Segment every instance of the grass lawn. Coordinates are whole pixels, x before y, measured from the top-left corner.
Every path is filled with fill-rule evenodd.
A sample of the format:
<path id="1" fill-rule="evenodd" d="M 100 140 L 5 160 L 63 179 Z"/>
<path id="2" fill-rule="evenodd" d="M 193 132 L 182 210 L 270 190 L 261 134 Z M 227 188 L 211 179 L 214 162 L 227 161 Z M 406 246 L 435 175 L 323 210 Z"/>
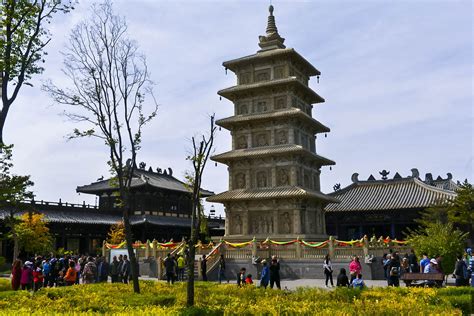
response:
<path id="1" fill-rule="evenodd" d="M 34 294 L 26 291 L 9 291 L 9 279 L 0 279 L 0 315 L 32 314 L 36 315 L 61 313 L 78 315 L 82 314 L 163 315 L 299 315 L 423 315 L 431 314 L 444 315 L 457 315 L 473 313 L 472 302 L 474 291 L 470 288 L 427 289 L 421 288 L 377 288 L 361 290 L 337 289 L 333 291 L 310 288 L 303 288 L 290 292 L 256 288 L 252 286 L 240 289 L 234 285 L 196 282 L 196 308 L 185 308 L 186 291 L 185 284 L 168 285 L 161 282 L 141 281 L 141 295 L 133 294 L 131 285 L 117 284 L 98 284 L 46 289 L 41 290 Z"/>

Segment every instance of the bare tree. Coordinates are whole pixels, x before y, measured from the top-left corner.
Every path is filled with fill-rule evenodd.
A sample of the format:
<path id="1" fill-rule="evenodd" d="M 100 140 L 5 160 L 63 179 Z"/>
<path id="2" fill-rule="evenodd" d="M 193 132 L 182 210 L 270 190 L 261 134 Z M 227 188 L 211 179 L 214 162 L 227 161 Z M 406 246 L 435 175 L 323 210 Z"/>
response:
<path id="1" fill-rule="evenodd" d="M 108 164 L 113 175 L 113 183 L 117 188 L 117 198 L 122 209 L 127 248 L 131 263 L 134 291 L 139 294 L 138 265 L 132 246 L 132 232 L 129 218 L 132 210 L 130 190 L 136 167 L 136 156 L 141 144 L 142 128 L 155 117 L 157 109 L 145 57 L 139 53 L 137 44 L 128 37 L 126 22 L 124 18 L 114 14 L 111 1 L 105 1 L 104 3 L 93 5 L 91 9 L 91 17 L 78 24 L 72 31 L 66 50 L 63 71 L 73 84 L 70 88 L 62 89 L 49 82 L 44 88 L 57 103 L 71 106 L 73 110 L 65 110 L 65 115 L 74 122 L 85 125 L 83 129 L 76 128 L 69 138 L 88 137 L 95 137 L 104 141 L 109 153 Z M 151 108 L 146 115 L 144 108 L 146 95 L 151 96 Z"/>
<path id="2" fill-rule="evenodd" d="M 1 88 L 0 93 L 2 104 L 0 111 L 0 144 L 4 144 L 3 132 L 7 116 L 11 106 L 16 99 L 20 90 L 23 85 L 32 85 L 29 81 L 33 75 L 42 73 L 44 69 L 41 65 L 44 62 L 45 48 L 51 40 L 50 34 L 44 26 L 49 23 L 55 13 L 60 12 L 66 13 L 73 9 L 71 1 L 49 0 L 3 0 L 0 6 L 0 80 Z"/>
<path id="3" fill-rule="evenodd" d="M 214 120 L 216 116 L 213 114 L 210 118 L 210 133 L 206 137 L 205 135 L 199 136 L 200 140 L 192 136 L 193 151 L 192 156 L 188 156 L 187 159 L 191 161 L 193 166 L 192 173 L 186 176 L 187 180 L 191 184 L 192 192 L 192 209 L 190 238 L 188 244 L 189 249 L 188 268 L 187 297 L 187 306 L 194 306 L 194 282 L 195 246 L 197 242 L 200 225 L 201 203 L 201 192 L 202 176 L 213 147 L 214 137 L 216 129 Z"/>

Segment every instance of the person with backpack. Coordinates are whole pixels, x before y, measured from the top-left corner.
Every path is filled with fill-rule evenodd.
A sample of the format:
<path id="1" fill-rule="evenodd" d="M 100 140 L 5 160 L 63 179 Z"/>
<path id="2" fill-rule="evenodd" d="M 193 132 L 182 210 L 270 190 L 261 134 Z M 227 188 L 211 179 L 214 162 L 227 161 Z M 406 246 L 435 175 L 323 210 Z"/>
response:
<path id="1" fill-rule="evenodd" d="M 50 284 L 51 274 L 51 266 L 50 259 L 48 258 L 46 258 L 43 263 L 43 271 L 44 287 L 46 287 Z"/>
<path id="2" fill-rule="evenodd" d="M 389 265 L 388 266 L 389 276 L 390 282 L 390 286 L 399 287 L 400 270 L 401 266 L 400 261 L 398 254 L 394 254 Z"/>
<path id="3" fill-rule="evenodd" d="M 341 268 L 340 271 L 339 275 L 337 277 L 337 281 L 336 286 L 339 287 L 348 287 L 350 286 L 348 277 L 347 277 L 345 268 Z"/>
<path id="4" fill-rule="evenodd" d="M 171 257 L 170 253 L 168 253 L 166 259 L 165 257 L 164 263 L 166 274 L 167 283 L 170 284 L 174 284 L 175 279 L 176 263 L 173 257 Z"/>
<path id="5" fill-rule="evenodd" d="M 33 291 L 35 292 L 39 290 L 43 285 L 44 281 L 43 272 L 42 274 L 42 269 L 40 266 L 40 262 L 39 264 L 38 262 L 34 264 L 34 267 L 32 272 L 33 282 Z"/>
<path id="6" fill-rule="evenodd" d="M 461 254 L 457 256 L 457 261 L 455 265 L 455 269 L 453 275 L 455 279 L 455 285 L 458 286 L 464 286 L 468 285 L 468 268 L 466 263 L 463 259 Z"/>
<path id="7" fill-rule="evenodd" d="M 83 276 L 83 283 L 86 284 L 90 284 L 95 282 L 97 271 L 97 267 L 94 261 L 93 257 L 89 257 L 86 264 L 85 263 L 84 269 L 82 274 Z"/>
<path id="8" fill-rule="evenodd" d="M 325 287 L 328 288 L 328 282 L 330 279 L 331 287 L 334 287 L 333 281 L 333 277 L 332 275 L 333 271 L 331 261 L 328 253 L 325 257 L 325 259 L 323 265 L 324 273 L 326 278 L 325 281 Z"/>
<path id="9" fill-rule="evenodd" d="M 28 261 L 26 261 L 21 271 L 21 277 L 20 281 L 21 289 L 24 290 L 29 290 L 31 289 L 32 281 L 33 281 L 32 274 L 32 262 Z"/>

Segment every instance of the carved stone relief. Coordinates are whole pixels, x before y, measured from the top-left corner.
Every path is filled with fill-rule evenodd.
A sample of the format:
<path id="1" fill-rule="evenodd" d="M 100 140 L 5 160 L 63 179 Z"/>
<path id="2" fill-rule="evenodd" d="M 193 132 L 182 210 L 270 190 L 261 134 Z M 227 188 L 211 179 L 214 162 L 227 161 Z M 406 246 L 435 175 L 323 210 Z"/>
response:
<path id="1" fill-rule="evenodd" d="M 281 130 L 277 132 L 277 144 L 287 144 L 288 142 L 288 132 L 285 130 Z"/>
<path id="2" fill-rule="evenodd" d="M 259 113 L 266 112 L 268 109 L 267 105 L 267 101 L 259 100 L 260 101 L 256 101 L 254 105 L 254 111 L 255 113 Z"/>
<path id="3" fill-rule="evenodd" d="M 259 214 L 261 215 L 256 215 L 252 216 L 252 224 L 250 228 L 252 234 L 270 234 L 274 232 L 274 223 L 273 216 L 266 214 Z"/>
<path id="4" fill-rule="evenodd" d="M 267 182 L 268 184 L 267 177 L 267 173 L 264 171 L 259 171 L 261 172 L 257 172 L 256 177 L 257 182 L 257 186 L 258 188 L 262 188 L 267 187 Z"/>
<path id="5" fill-rule="evenodd" d="M 274 108 L 275 110 L 279 110 L 285 108 L 286 108 L 286 97 L 276 97 L 274 100 Z"/>
<path id="6" fill-rule="evenodd" d="M 254 143 L 256 147 L 268 146 L 269 144 L 269 137 L 268 133 L 260 133 L 255 135 L 255 141 Z"/>
<path id="7" fill-rule="evenodd" d="M 238 114 L 242 115 L 247 114 L 248 114 L 248 105 L 245 103 L 241 104 L 240 104 L 238 108 Z"/>
<path id="8" fill-rule="evenodd" d="M 251 83 L 251 73 L 249 72 L 245 72 L 247 73 L 242 73 L 240 76 L 240 84 L 247 84 Z"/>
<path id="9" fill-rule="evenodd" d="M 280 79 L 284 78 L 285 68 L 284 66 L 278 66 L 274 68 L 274 79 Z"/>
<path id="10" fill-rule="evenodd" d="M 289 185 L 289 174 L 288 170 L 284 169 L 279 169 L 277 173 L 277 182 L 278 186 L 284 186 Z"/>
<path id="11" fill-rule="evenodd" d="M 235 185 L 236 189 L 244 189 L 246 185 L 245 173 L 238 173 L 235 177 Z"/>
<path id="12" fill-rule="evenodd" d="M 270 80 L 270 69 L 266 69 L 264 70 L 260 70 L 255 72 L 255 81 L 258 82 L 262 81 L 266 81 Z"/>
<path id="13" fill-rule="evenodd" d="M 233 226 L 232 224 L 233 229 L 233 233 L 239 235 L 243 233 L 243 224 L 242 219 L 240 215 L 235 215 L 233 219 Z"/>
<path id="14" fill-rule="evenodd" d="M 279 221 L 281 226 L 280 228 L 280 232 L 283 234 L 290 234 L 292 231 L 292 221 L 289 212 L 284 212 L 281 216 Z"/>
<path id="15" fill-rule="evenodd" d="M 247 136 L 243 135 L 242 135 L 238 137 L 237 140 L 236 148 L 239 149 L 244 149 L 248 147 L 247 140 Z"/>

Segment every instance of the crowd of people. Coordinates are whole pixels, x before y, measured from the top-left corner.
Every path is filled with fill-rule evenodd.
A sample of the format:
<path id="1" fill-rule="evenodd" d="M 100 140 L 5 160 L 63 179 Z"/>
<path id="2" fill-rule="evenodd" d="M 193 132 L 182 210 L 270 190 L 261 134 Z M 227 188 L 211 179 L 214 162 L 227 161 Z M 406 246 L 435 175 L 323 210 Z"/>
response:
<path id="1" fill-rule="evenodd" d="M 12 266 L 11 281 L 13 290 L 31 290 L 36 291 L 43 287 L 50 287 L 69 286 L 82 283 L 86 284 L 103 282 L 107 282 L 110 276 L 112 282 L 119 282 L 128 283 L 131 275 L 131 266 L 126 254 L 118 257 L 114 256 L 112 262 L 108 263 L 104 257 L 99 256 L 95 257 L 89 256 L 64 256 L 60 257 L 56 256 L 43 257 L 39 256 L 27 260 L 23 263 L 20 259 L 15 260 Z"/>
<path id="2" fill-rule="evenodd" d="M 109 264 L 103 256 L 64 256 L 60 257 L 52 255 L 48 257 L 36 257 L 24 262 L 18 259 L 13 262 L 11 280 L 13 290 L 31 290 L 36 291 L 43 287 L 69 286 L 82 283 L 86 284 L 104 282 L 108 282 L 109 276 L 112 283 L 119 282 L 128 283 L 131 278 L 131 264 L 126 255 L 114 256 Z M 413 249 L 410 254 L 401 255 L 395 251 L 383 255 L 382 264 L 385 278 L 388 286 L 398 287 L 403 273 L 438 273 L 445 274 L 440 265 L 442 258 L 429 258 L 425 253 L 419 261 Z M 366 286 L 362 276 L 362 266 L 358 256 L 354 256 L 348 266 L 349 275 L 344 267 L 340 269 L 336 282 L 336 287 L 345 287 L 362 288 Z M 281 289 L 280 262 L 276 256 L 272 256 L 268 261 L 264 259 L 259 261 L 261 269 L 259 287 Z M 167 282 L 172 284 L 176 281 L 186 281 L 185 272 L 187 264 L 187 253 L 175 256 L 168 253 L 163 262 L 163 266 Z M 466 255 L 458 256 L 453 274 L 456 286 L 468 286 L 471 273 L 470 262 L 474 262 L 471 249 L 467 249 Z M 326 287 L 334 287 L 332 262 L 328 253 L 323 262 L 323 267 Z M 237 276 L 237 285 L 241 287 L 254 284 L 252 274 L 247 274 L 246 268 L 241 268 Z M 226 259 L 221 253 L 218 263 L 218 283 L 224 281 L 229 282 L 226 272 Z M 207 281 L 207 258 L 204 254 L 200 262 L 200 273 L 202 281 Z M 427 280 L 424 284 L 428 286 L 439 285 L 437 281 Z"/>

